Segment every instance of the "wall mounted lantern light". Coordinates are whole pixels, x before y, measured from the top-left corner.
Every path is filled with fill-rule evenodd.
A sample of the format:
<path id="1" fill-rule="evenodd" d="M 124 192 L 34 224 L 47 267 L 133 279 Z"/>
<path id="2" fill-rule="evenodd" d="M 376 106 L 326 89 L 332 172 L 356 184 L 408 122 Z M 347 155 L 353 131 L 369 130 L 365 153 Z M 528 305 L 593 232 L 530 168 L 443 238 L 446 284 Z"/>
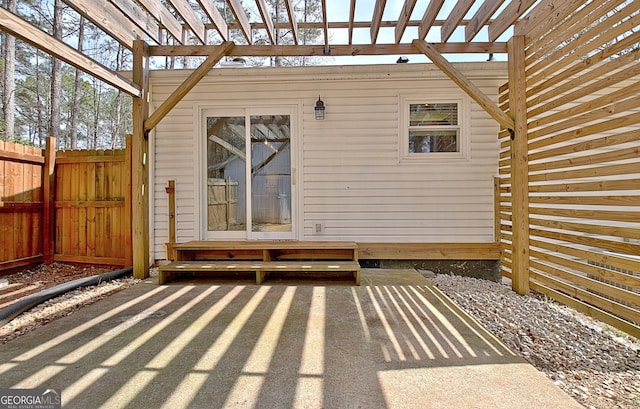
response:
<path id="1" fill-rule="evenodd" d="M 325 118 L 325 107 L 324 102 L 320 99 L 320 95 L 317 101 L 314 108 L 315 112 L 315 119 L 318 120 L 324 120 Z"/>

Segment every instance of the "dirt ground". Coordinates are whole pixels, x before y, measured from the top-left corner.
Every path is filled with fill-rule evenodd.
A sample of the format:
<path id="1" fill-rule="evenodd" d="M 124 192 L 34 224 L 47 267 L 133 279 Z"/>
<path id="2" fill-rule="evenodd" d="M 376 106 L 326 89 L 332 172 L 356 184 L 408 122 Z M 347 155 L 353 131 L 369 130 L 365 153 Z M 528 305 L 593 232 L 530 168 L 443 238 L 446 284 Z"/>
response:
<path id="1" fill-rule="evenodd" d="M 47 301 L 16 317 L 6 324 L 0 327 L 0 344 L 8 342 L 53 320 L 70 314 L 82 307 L 93 303 L 127 287 L 134 285 L 140 281 L 126 276 L 119 279 L 101 283 L 99 285 L 79 288 Z M 3 309 L 22 299 L 51 287 L 78 279 L 92 276 L 120 269 L 118 267 L 106 266 L 73 265 L 61 263 L 54 263 L 50 265 L 42 265 L 14 273 L 0 276 L 0 309 Z"/>
<path id="2" fill-rule="evenodd" d="M 10 274 L 4 275 L 0 275 L 0 308 L 3 308 L 25 297 L 51 287 L 74 280 L 116 270 L 116 267 L 104 266 L 74 265 L 55 262 L 50 265 L 41 265 Z"/>

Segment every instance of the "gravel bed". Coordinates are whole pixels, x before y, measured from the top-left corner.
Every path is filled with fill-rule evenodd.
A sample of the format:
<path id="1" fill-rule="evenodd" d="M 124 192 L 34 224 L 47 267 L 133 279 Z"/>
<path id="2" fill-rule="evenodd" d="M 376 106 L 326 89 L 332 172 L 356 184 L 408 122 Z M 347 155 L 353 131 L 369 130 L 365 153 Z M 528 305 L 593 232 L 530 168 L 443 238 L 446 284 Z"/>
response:
<path id="1" fill-rule="evenodd" d="M 130 277 L 108 281 L 95 286 L 86 287 L 82 287 L 46 301 L 29 310 L 18 316 L 5 325 L 0 327 L 0 344 L 4 344 L 51 321 L 71 314 L 84 306 L 92 304 L 114 293 L 126 288 L 133 286 L 141 281 Z"/>
<path id="2" fill-rule="evenodd" d="M 520 355 L 586 408 L 608 409 L 613 408 L 640 408 L 640 341 L 578 312 L 537 295 L 519 296 L 507 285 L 471 278 L 439 274 L 429 280 L 514 351 Z"/>

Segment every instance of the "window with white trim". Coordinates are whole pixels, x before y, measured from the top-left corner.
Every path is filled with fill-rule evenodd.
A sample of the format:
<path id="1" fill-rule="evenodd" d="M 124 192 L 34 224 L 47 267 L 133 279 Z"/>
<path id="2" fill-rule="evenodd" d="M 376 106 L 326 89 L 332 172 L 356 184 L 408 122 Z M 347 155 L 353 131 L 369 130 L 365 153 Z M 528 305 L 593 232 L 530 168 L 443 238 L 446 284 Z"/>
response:
<path id="1" fill-rule="evenodd" d="M 460 133 L 458 115 L 458 103 L 454 102 L 444 102 L 440 103 L 409 103 L 409 153 L 459 152 L 459 135 Z"/>
<path id="2" fill-rule="evenodd" d="M 463 100 L 451 99 L 420 99 L 412 98 L 403 100 L 401 104 L 403 121 L 401 128 L 402 139 L 401 155 L 402 159 L 428 159 L 463 158 L 465 155 L 463 133 L 465 118 Z"/>

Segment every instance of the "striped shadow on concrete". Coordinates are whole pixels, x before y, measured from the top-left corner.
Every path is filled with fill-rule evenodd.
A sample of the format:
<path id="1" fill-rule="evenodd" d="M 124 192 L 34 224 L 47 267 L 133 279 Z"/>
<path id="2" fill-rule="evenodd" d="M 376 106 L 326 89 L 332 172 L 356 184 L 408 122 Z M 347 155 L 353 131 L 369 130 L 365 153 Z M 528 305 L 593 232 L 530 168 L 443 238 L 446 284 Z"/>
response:
<path id="1" fill-rule="evenodd" d="M 514 354 L 414 270 L 387 270 L 371 269 L 362 271 L 362 285 L 357 287 L 341 282 L 330 283 L 308 280 L 274 282 L 263 285 L 197 281 L 158 286 L 149 280 L 49 324 L 0 347 L 0 388 L 60 388 L 65 408 L 498 408 L 581 408 L 540 373 Z"/>

